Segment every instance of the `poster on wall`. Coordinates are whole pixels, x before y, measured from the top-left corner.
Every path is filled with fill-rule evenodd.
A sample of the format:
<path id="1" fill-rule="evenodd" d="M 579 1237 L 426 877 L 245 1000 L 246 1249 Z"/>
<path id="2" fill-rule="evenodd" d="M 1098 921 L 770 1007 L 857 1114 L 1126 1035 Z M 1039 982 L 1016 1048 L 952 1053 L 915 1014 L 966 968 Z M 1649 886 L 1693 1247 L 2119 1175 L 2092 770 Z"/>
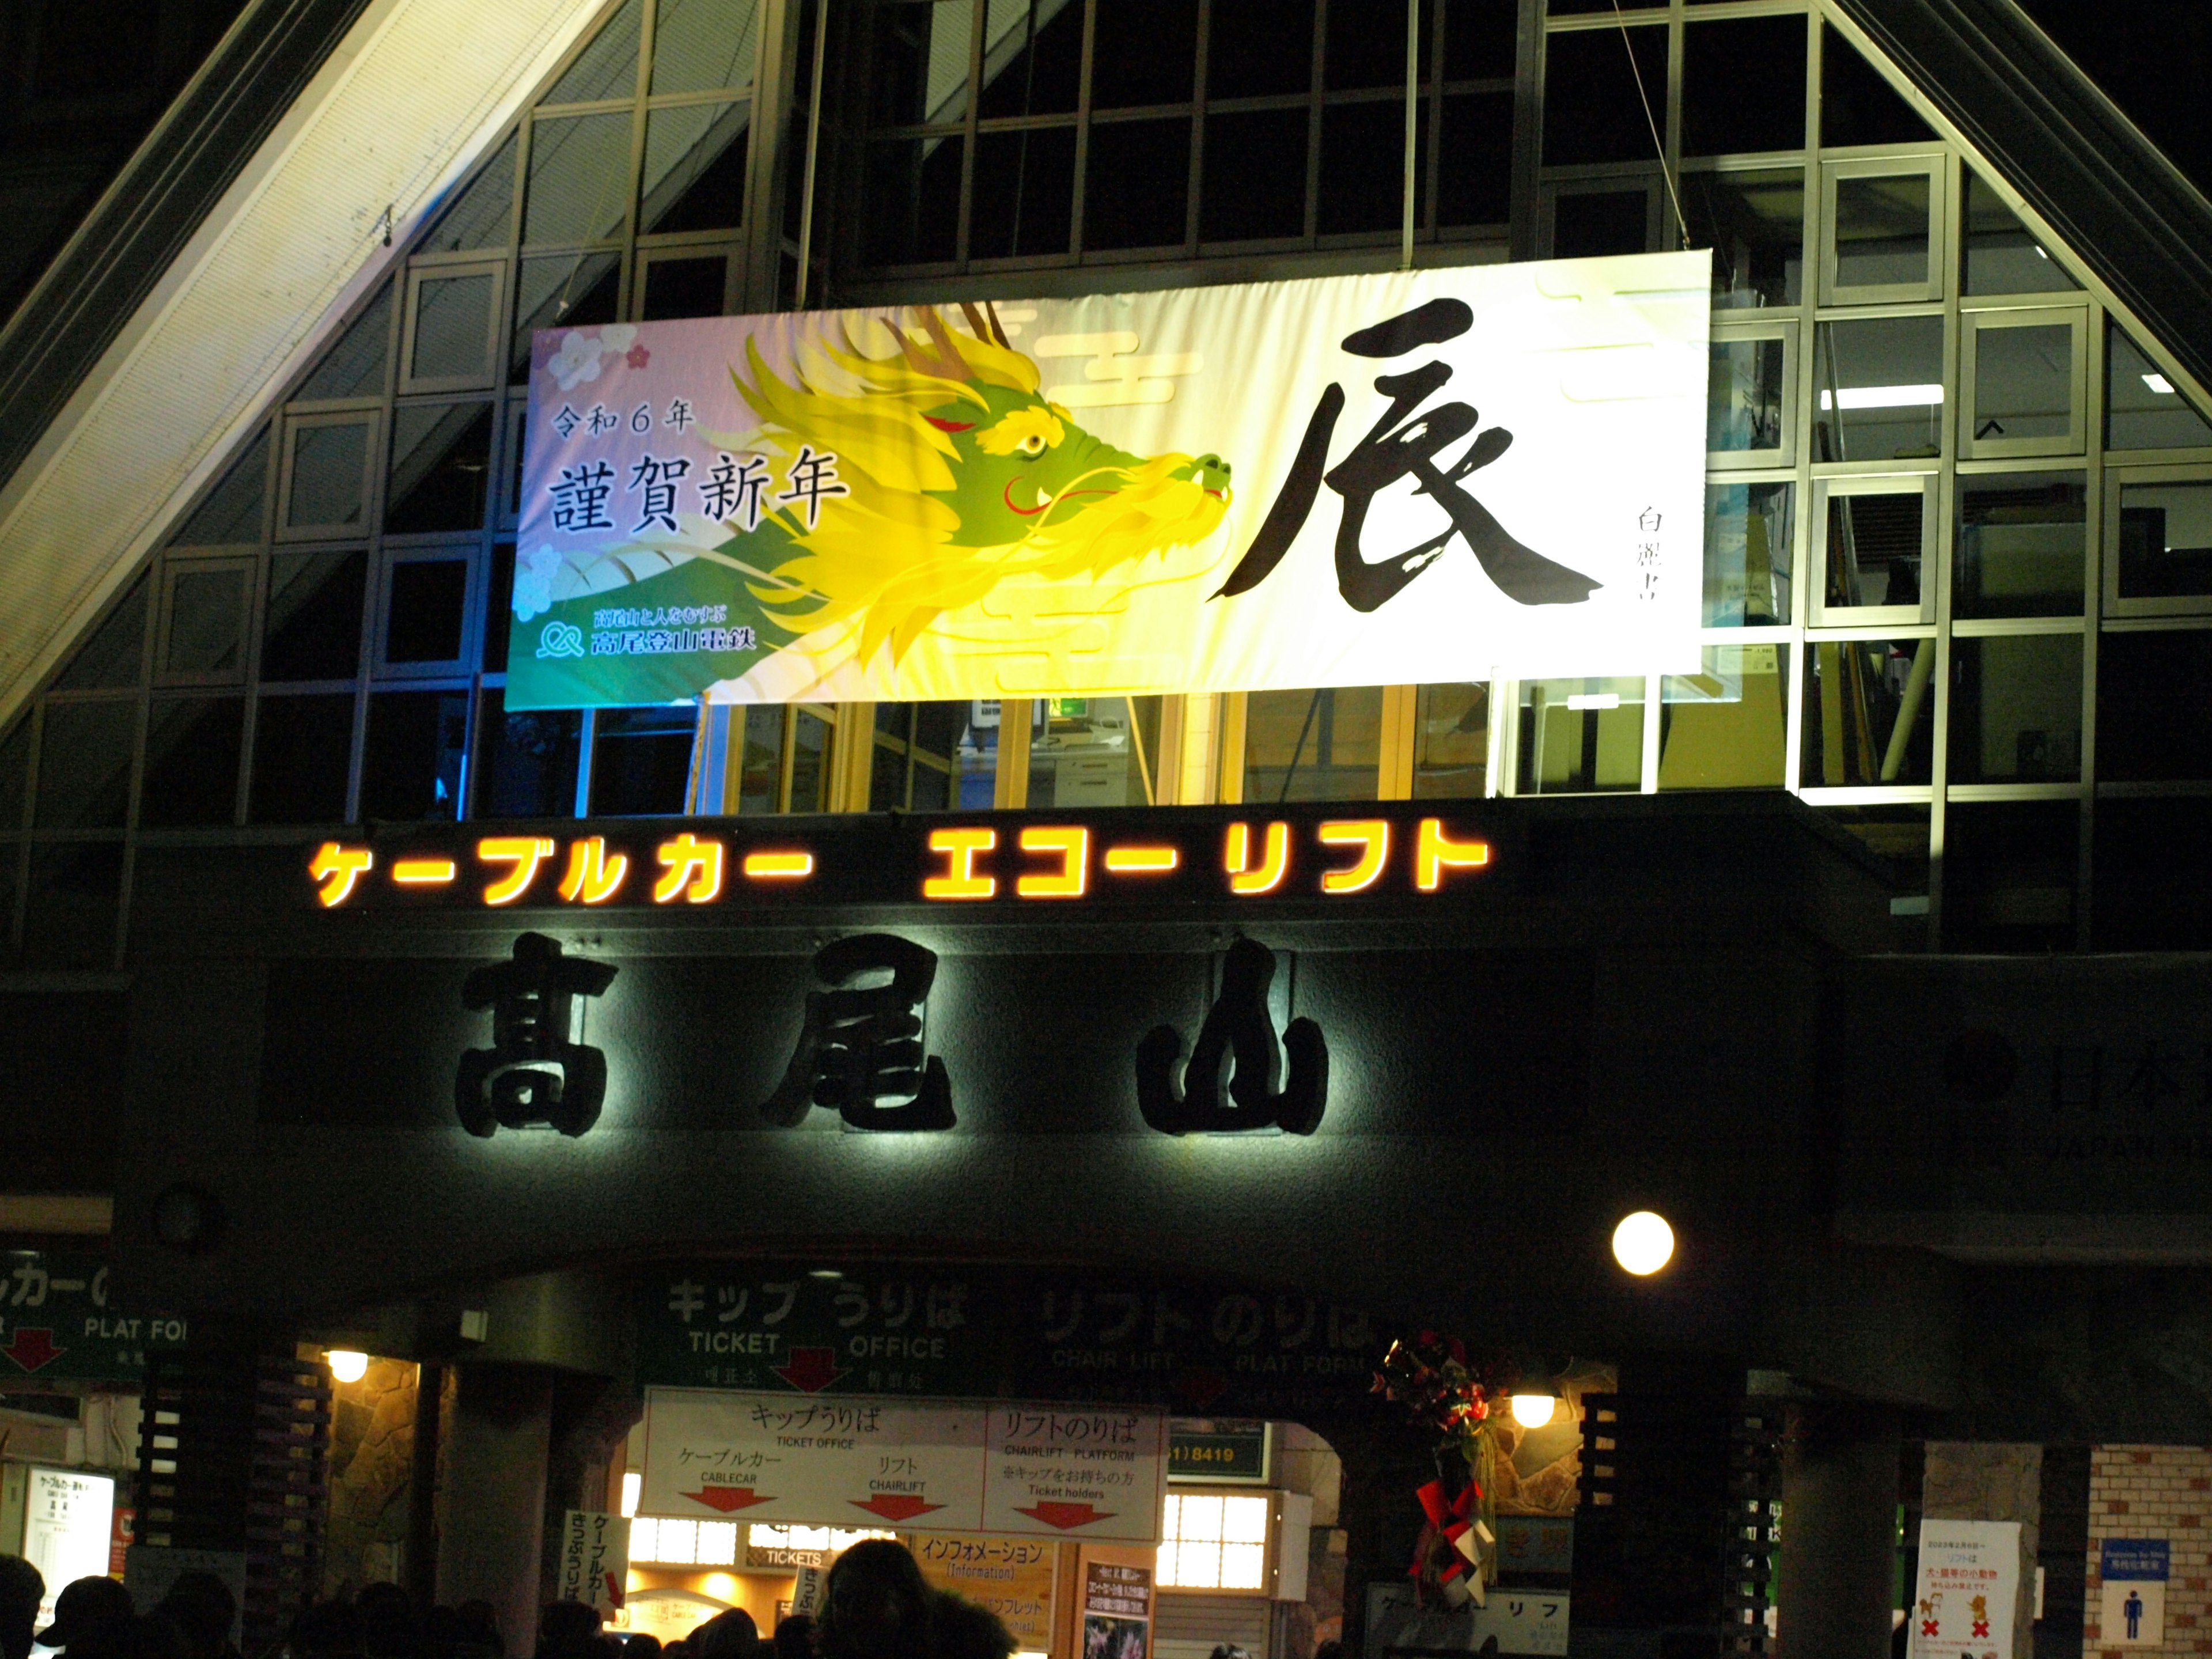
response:
<path id="1" fill-rule="evenodd" d="M 54 1600 L 62 1588 L 77 1578 L 106 1575 L 110 1566 L 112 1522 L 115 1483 L 113 1478 L 64 1469 L 33 1468 L 28 1470 L 25 1492 L 21 1555 L 40 1571 L 46 1588 L 39 1614 L 41 1625 L 52 1620 Z"/>
<path id="2" fill-rule="evenodd" d="M 1709 335 L 1708 252 L 1528 263 L 1061 299 L 601 325 L 535 336 L 512 606 L 507 707 L 520 710 L 705 700 L 734 703 L 1210 691 L 1698 670 Z"/>
<path id="3" fill-rule="evenodd" d="M 2100 1632 L 2096 1644 L 2099 1648 L 2160 1647 L 2164 1644 L 2164 1601 L 2171 1565 L 2170 1540 L 2165 1540 L 2105 1538 L 2100 1545 Z"/>
<path id="4" fill-rule="evenodd" d="M 908 1535 L 903 1539 L 928 1582 L 936 1588 L 950 1590 L 995 1614 L 1012 1636 L 1017 1652 L 1047 1653 L 1052 1645 L 1060 1550 L 1048 1540 L 993 1538 L 939 1534 Z"/>
<path id="5" fill-rule="evenodd" d="M 1084 1592 L 1082 1642 L 1083 1659 L 1150 1659 L 1154 1584 L 1152 1568 L 1133 1561 L 1096 1558 L 1087 1550 L 1082 1561 Z"/>
<path id="6" fill-rule="evenodd" d="M 629 1522 L 618 1514 L 571 1510 L 566 1512 L 560 1544 L 557 1600 L 580 1601 L 611 1616 L 622 1609 L 627 1582 Z"/>
<path id="7" fill-rule="evenodd" d="M 1913 1605 L 1907 1612 L 1915 1659 L 1984 1659 L 2010 1652 L 2020 1583 L 2020 1525 L 2016 1522 L 1923 1519 L 1919 1540 L 1917 1578 Z"/>

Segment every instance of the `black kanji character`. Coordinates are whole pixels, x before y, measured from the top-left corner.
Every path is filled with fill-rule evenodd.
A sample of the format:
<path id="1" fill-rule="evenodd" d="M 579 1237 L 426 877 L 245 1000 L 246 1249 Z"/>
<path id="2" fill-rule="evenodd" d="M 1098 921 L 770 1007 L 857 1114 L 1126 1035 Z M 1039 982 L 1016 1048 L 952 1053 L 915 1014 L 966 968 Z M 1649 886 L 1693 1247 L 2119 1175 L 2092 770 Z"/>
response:
<path id="1" fill-rule="evenodd" d="M 1392 401 L 1382 416 L 1337 467 L 1327 469 L 1328 446 L 1346 400 L 1342 388 L 1332 381 L 1316 406 L 1285 483 L 1247 551 L 1214 599 L 1246 592 L 1269 576 L 1302 530 L 1323 481 L 1344 500 L 1334 556 L 1340 592 L 1352 609 L 1369 613 L 1384 605 L 1438 557 L 1455 533 L 1466 542 L 1492 582 L 1510 598 L 1526 605 L 1583 603 L 1600 583 L 1533 551 L 1513 538 L 1460 481 L 1499 458 L 1512 442 L 1511 432 L 1498 427 L 1475 433 L 1480 416 L 1470 404 L 1452 401 L 1418 413 L 1418 406 L 1444 386 L 1454 371 L 1440 361 L 1408 372 L 1377 377 L 1374 387 Z M 1451 528 L 1405 552 L 1370 564 L 1361 550 L 1361 531 L 1374 496 L 1410 474 L 1451 519 Z M 1370 359 L 1388 359 L 1455 337 L 1473 325 L 1473 312 L 1463 301 L 1441 298 L 1345 337 L 1342 349 Z M 1460 459 L 1441 468 L 1437 460 L 1442 449 L 1474 433 Z"/>
<path id="2" fill-rule="evenodd" d="M 636 534 L 657 525 L 672 533 L 678 530 L 675 510 L 678 483 L 690 471 L 690 460 L 684 456 L 659 459 L 648 453 L 632 466 L 628 488 L 629 493 L 643 493 L 640 520 L 630 533 Z"/>
<path id="3" fill-rule="evenodd" d="M 805 500 L 808 528 L 814 528 L 817 521 L 820 499 L 823 496 L 843 496 L 851 494 L 848 487 L 839 481 L 836 469 L 838 459 L 834 452 L 815 452 L 803 442 L 799 457 L 793 461 L 787 478 L 787 489 L 776 498 L 779 501 Z"/>
<path id="4" fill-rule="evenodd" d="M 781 1087 L 760 1109 L 763 1117 L 781 1127 L 795 1127 L 813 1106 L 838 1110 L 849 1126 L 866 1130 L 941 1130 L 955 1126 L 948 1074 L 941 1058 L 924 1056 L 924 1014 L 937 963 L 933 952 L 894 935 L 862 933 L 834 942 L 816 954 L 813 973 L 829 989 L 809 991 L 799 1039 Z M 857 981 L 886 973 L 888 982 L 861 987 Z"/>
<path id="5" fill-rule="evenodd" d="M 759 456 L 747 455 L 741 465 L 725 452 L 699 485 L 703 513 L 715 522 L 741 521 L 746 532 L 757 530 L 763 510 L 762 495 L 769 476 L 766 462 Z"/>
<path id="6" fill-rule="evenodd" d="M 605 511 L 612 487 L 613 472 L 608 464 L 603 460 L 562 469 L 559 481 L 547 487 L 554 499 L 553 524 L 556 531 L 574 532 L 596 529 L 611 530 L 616 527 Z"/>
<path id="7" fill-rule="evenodd" d="M 1181 1033 L 1170 1025 L 1158 1026 L 1140 1041 L 1136 1056 L 1139 1109 L 1148 1127 L 1171 1134 L 1279 1127 L 1290 1133 L 1310 1134 L 1325 1111 L 1328 1066 L 1327 1045 L 1318 1024 L 1309 1018 L 1292 1020 L 1278 1040 L 1267 1000 L 1275 967 L 1273 953 L 1255 941 L 1239 938 L 1226 953 L 1219 995 L 1208 1010 L 1178 1083 L 1176 1072 L 1185 1053 Z M 1226 1074 L 1224 1063 L 1233 1058 L 1233 1076 Z"/>
<path id="8" fill-rule="evenodd" d="M 471 1134 L 489 1138 L 501 1124 L 512 1129 L 546 1122 L 568 1136 L 580 1136 L 597 1121 L 608 1079 L 605 1052 L 570 1041 L 573 998 L 602 995 L 618 971 L 611 964 L 563 957 L 560 943 L 537 933 L 523 933 L 514 942 L 512 960 L 477 969 L 463 981 L 463 1003 L 471 1011 L 493 1011 L 493 1047 L 465 1050 L 456 1074 L 455 1096 L 460 1121 Z"/>

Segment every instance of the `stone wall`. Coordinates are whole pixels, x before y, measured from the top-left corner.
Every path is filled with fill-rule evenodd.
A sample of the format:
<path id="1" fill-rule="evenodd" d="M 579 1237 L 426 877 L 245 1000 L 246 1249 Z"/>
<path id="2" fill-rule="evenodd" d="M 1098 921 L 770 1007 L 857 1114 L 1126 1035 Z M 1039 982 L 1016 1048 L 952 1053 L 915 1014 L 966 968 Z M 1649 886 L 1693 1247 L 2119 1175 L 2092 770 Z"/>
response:
<path id="1" fill-rule="evenodd" d="M 373 1358 L 361 1382 L 334 1382 L 329 1508 L 323 1571 L 324 1595 L 349 1595 L 367 1583 L 401 1581 L 406 1571 L 405 1556 L 410 1521 L 410 1492 L 416 1415 L 418 1366 L 410 1362 Z"/>
<path id="2" fill-rule="evenodd" d="M 1923 1492 L 1923 1518 L 2020 1522 L 2020 1590 L 2011 1652 L 2019 1659 L 2031 1659 L 2033 1653 L 2033 1588 L 2039 1540 L 2043 1448 L 2039 1444 L 1930 1441 L 1925 1448 Z"/>
<path id="3" fill-rule="evenodd" d="M 2192 1656 L 2212 1652 L 2212 1447 L 2098 1445 L 2092 1452 L 2084 1650 L 2085 1654 Z M 2160 1646 L 2112 1647 L 2101 1628 L 2100 1546 L 2106 1538 L 2166 1539 L 2170 1546 L 2170 1578 L 2166 1588 L 2164 1641 Z"/>

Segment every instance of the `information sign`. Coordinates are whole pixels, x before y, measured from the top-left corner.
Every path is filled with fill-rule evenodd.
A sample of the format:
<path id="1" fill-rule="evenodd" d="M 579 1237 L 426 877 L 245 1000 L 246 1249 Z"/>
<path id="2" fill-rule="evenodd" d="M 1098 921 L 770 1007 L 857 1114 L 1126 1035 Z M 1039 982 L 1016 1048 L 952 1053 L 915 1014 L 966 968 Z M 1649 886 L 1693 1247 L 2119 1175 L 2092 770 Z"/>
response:
<path id="1" fill-rule="evenodd" d="M 940 1534 L 910 1536 L 906 1540 L 929 1583 L 989 1609 L 1006 1625 L 1018 1651 L 1043 1653 L 1051 1648 L 1055 1607 L 1059 1553 L 1056 1544 L 1042 1539 L 1020 1540 Z"/>
<path id="2" fill-rule="evenodd" d="M 1153 1569 L 1131 1561 L 1095 1558 L 1086 1550 L 1084 1561 L 1083 1651 L 1086 1659 L 1149 1659 L 1154 1586 Z"/>
<path id="3" fill-rule="evenodd" d="M 111 1301 L 109 1266 L 101 1256 L 73 1253 L 28 1251 L 11 1254 L 0 1267 L 0 1382 L 32 1376 L 42 1382 L 139 1382 L 143 1378 L 147 1352 L 181 1348 L 187 1327 L 183 1317 L 156 1316 Z"/>
<path id="4" fill-rule="evenodd" d="M 1267 1484 L 1269 1470 L 1267 1433 L 1265 1423 L 1235 1425 L 1214 1423 L 1203 1429 L 1175 1428 L 1170 1431 L 1168 1470 L 1170 1480 L 1179 1483 Z"/>
<path id="5" fill-rule="evenodd" d="M 2100 1547 L 2100 1634 L 2095 1644 L 2100 1649 L 2162 1646 L 2164 1642 L 2164 1600 L 2172 1563 L 2169 1540 L 2105 1538 Z"/>
<path id="6" fill-rule="evenodd" d="M 574 1510 L 566 1512 L 560 1547 L 557 1599 L 585 1603 L 610 1616 L 623 1608 L 628 1572 L 629 1521 L 619 1515 Z"/>
<path id="7" fill-rule="evenodd" d="M 1984 1659 L 1993 1650 L 2009 1651 L 2020 1583 L 2020 1527 L 2018 1522 L 1923 1519 L 1919 1542 L 1917 1587 L 1909 1617 L 1915 1659 Z"/>

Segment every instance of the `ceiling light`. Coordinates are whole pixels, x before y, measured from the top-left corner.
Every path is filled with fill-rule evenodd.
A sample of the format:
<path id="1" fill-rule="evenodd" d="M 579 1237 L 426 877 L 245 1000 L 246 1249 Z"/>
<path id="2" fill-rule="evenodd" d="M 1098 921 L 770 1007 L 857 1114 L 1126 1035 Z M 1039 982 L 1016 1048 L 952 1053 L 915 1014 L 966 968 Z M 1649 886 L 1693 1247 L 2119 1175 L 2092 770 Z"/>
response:
<path id="1" fill-rule="evenodd" d="M 1654 1274 L 1667 1265 L 1674 1251 L 1674 1233 L 1667 1220 L 1653 1212 L 1639 1211 L 1626 1216 L 1614 1229 L 1612 1243 L 1613 1254 L 1620 1265 L 1629 1273 L 1641 1277 Z"/>
<path id="2" fill-rule="evenodd" d="M 1944 389 L 1941 384 L 1929 384 L 1849 387 L 1832 392 L 1824 390 L 1820 394 L 1820 408 L 1825 410 L 1838 408 L 1847 410 L 1924 407 L 1941 404 L 1944 400 Z"/>
<path id="3" fill-rule="evenodd" d="M 1583 693 L 1569 695 L 1566 705 L 1571 711 L 1599 711 L 1618 709 L 1622 700 L 1618 693 Z"/>
<path id="4" fill-rule="evenodd" d="M 2146 373 L 2141 377 L 2144 385 L 2154 393 L 2162 396 L 2176 396 L 2176 388 L 2161 373 Z"/>

